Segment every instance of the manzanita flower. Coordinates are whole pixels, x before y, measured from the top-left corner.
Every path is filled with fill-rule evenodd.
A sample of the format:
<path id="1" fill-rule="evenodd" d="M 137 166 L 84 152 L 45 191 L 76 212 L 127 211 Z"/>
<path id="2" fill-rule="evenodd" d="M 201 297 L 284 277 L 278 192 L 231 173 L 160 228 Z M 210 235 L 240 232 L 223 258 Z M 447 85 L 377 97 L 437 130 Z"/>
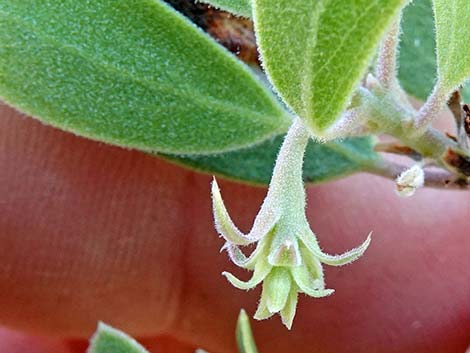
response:
<path id="1" fill-rule="evenodd" d="M 291 328 L 297 305 L 298 293 L 303 293 L 318 298 L 332 294 L 334 290 L 325 288 L 322 264 L 341 266 L 356 260 L 366 251 L 371 239 L 369 235 L 363 244 L 341 255 L 334 256 L 323 253 L 308 223 L 305 213 L 305 193 L 302 177 L 303 156 L 309 135 L 300 121 L 296 120 L 289 131 L 276 162 L 267 196 L 249 234 L 243 234 L 233 223 L 224 205 L 217 182 L 213 180 L 212 187 L 213 209 L 217 231 L 226 241 L 224 247 L 233 262 L 239 267 L 254 271 L 251 279 L 245 282 L 238 279 L 227 271 L 223 273 L 232 285 L 240 289 L 249 290 L 264 282 L 260 301 L 254 317 L 259 320 L 268 318 L 278 312 L 285 326 Z M 239 247 L 257 243 L 255 250 L 247 257 Z"/>

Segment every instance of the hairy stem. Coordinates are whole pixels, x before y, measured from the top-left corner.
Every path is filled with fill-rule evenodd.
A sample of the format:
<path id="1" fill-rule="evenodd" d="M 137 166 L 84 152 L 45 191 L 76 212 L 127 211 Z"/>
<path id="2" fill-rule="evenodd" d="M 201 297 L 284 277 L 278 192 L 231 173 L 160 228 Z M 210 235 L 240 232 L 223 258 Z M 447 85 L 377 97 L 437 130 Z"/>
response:
<path id="1" fill-rule="evenodd" d="M 434 160 L 443 167 L 445 167 L 444 155 L 449 149 L 461 152 L 457 143 L 433 127 L 427 126 L 421 134 L 416 134 L 414 126 L 415 111 L 402 106 L 397 100 L 381 91 L 371 93 L 371 92 L 365 89 L 359 89 L 362 96 L 362 103 L 367 104 L 369 115 L 369 119 L 368 123 L 372 132 L 376 134 L 380 134 L 384 133 L 394 137 L 401 141 L 406 146 L 417 152 L 424 158 L 429 158 Z"/>
<path id="2" fill-rule="evenodd" d="M 297 205 L 303 209 L 305 206 L 305 193 L 302 175 L 304 154 L 309 138 L 309 134 L 307 130 L 304 126 L 300 118 L 296 118 L 290 128 L 280 149 L 275 165 L 268 193 L 267 199 L 271 199 L 282 200 L 290 205 Z M 286 194 L 286 188 L 290 191 Z"/>
<path id="3" fill-rule="evenodd" d="M 380 46 L 375 71 L 378 82 L 382 88 L 396 95 L 397 98 L 401 101 L 402 105 L 408 109 L 412 109 L 412 106 L 408 99 L 408 96 L 399 83 L 397 75 L 398 69 L 398 56 L 400 36 L 400 23 L 401 15 L 395 22 L 393 22 L 389 30 L 385 36 Z"/>
<path id="4" fill-rule="evenodd" d="M 423 128 L 418 134 L 415 125 L 416 111 L 403 106 L 402 102 L 389 92 L 379 85 L 369 85 L 371 90 L 364 88 L 359 89 L 358 94 L 360 101 L 364 104 L 369 116 L 367 123 L 369 130 L 375 134 L 387 134 L 396 138 L 403 144 L 418 153 L 422 159 L 426 159 L 433 160 L 437 166 L 447 170 L 454 175 L 460 181 L 467 183 L 470 181 L 470 153 L 459 146 L 458 142 L 427 124 Z"/>
<path id="5" fill-rule="evenodd" d="M 439 112 L 443 109 L 447 101 L 448 97 L 447 93 L 443 89 L 438 81 L 432 93 L 428 98 L 425 104 L 422 106 L 417 115 L 414 122 L 414 129 L 416 132 L 418 134 L 426 130 L 430 123 L 437 117 Z"/>
<path id="6" fill-rule="evenodd" d="M 379 81 L 383 86 L 384 88 L 389 89 L 397 85 L 397 57 L 399 38 L 400 33 L 399 22 L 397 19 L 393 24 L 383 40 L 379 50 L 379 54 L 377 59 L 376 74 Z"/>

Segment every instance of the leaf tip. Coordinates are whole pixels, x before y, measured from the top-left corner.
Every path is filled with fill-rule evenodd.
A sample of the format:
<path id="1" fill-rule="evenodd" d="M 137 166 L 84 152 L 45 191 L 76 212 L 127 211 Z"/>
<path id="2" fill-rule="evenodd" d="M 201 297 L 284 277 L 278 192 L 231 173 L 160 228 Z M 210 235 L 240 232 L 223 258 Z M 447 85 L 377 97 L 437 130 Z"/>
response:
<path id="1" fill-rule="evenodd" d="M 135 340 L 131 337 L 123 332 L 106 324 L 102 322 L 98 322 L 97 328 L 94 334 L 90 340 L 90 345 L 88 349 L 87 348 L 87 353 L 105 353 L 110 351 L 110 347 L 119 347 L 123 349 L 127 352 L 134 353 L 148 353 L 148 351 L 143 347 Z"/>

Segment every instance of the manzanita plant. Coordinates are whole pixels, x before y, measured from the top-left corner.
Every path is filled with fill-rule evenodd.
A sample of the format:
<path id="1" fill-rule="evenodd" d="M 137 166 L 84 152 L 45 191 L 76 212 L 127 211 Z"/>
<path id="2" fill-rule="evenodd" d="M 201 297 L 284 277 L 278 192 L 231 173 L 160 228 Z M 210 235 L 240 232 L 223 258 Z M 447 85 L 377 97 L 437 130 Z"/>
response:
<path id="1" fill-rule="evenodd" d="M 450 139 L 431 127 L 430 123 L 444 106 L 450 96 L 466 78 L 463 66 L 450 75 L 456 64 L 451 59 L 439 66 L 439 77 L 433 92 L 423 107 L 418 112 L 413 108 L 398 81 L 396 63 L 399 34 L 399 16 L 407 1 L 359 1 L 349 4 L 339 1 L 307 1 L 295 5 L 290 1 L 253 0 L 253 16 L 263 67 L 275 90 L 297 118 L 293 122 L 278 155 L 266 198 L 250 233 L 245 235 L 236 228 L 224 207 L 217 184 L 213 182 L 212 190 L 216 228 L 226 241 L 225 248 L 234 263 L 241 267 L 254 271 L 253 276 L 248 282 L 242 282 L 229 273 L 224 274 L 234 286 L 241 289 L 251 289 L 263 281 L 263 289 L 255 319 L 265 319 L 279 312 L 283 322 L 290 329 L 295 315 L 298 292 L 319 298 L 332 294 L 334 290 L 326 289 L 321 264 L 339 266 L 352 262 L 362 255 L 370 243 L 370 237 L 360 246 L 341 255 L 333 256 L 323 253 L 314 234 L 310 229 L 305 214 L 305 196 L 302 176 L 303 156 L 309 137 L 327 140 L 367 134 L 389 134 L 402 141 L 419 155 L 417 163 L 396 177 L 397 192 L 403 196 L 410 196 L 428 180 L 422 167 L 430 163 L 446 169 L 449 174 L 444 184 L 456 178 L 468 184 L 470 160 L 466 134 L 459 134 L 461 141 Z M 442 7 L 448 8 L 437 2 L 435 6 L 438 35 L 437 40 L 438 62 L 445 48 L 441 49 L 439 34 L 440 26 L 446 34 L 449 27 L 440 22 Z M 238 247 L 254 243 L 258 246 L 247 258 Z M 366 72 L 378 46 L 379 48 L 374 71 Z"/>
<path id="2" fill-rule="evenodd" d="M 197 26 L 205 27 L 181 7 L 181 1 L 143 0 L 120 1 L 108 0 L 0 0 L 0 96 L 3 101 L 46 123 L 82 136 L 125 147 L 138 149 L 208 173 L 257 184 L 269 184 L 267 195 L 249 233 L 244 235 L 232 222 L 215 179 L 212 184 L 213 211 L 216 229 L 226 242 L 223 248 L 237 266 L 254 272 L 246 283 L 228 273 L 223 273 L 234 287 L 247 290 L 262 284 L 262 292 L 255 318 L 263 320 L 279 312 L 285 327 L 292 328 L 299 292 L 318 299 L 334 292 L 326 287 L 322 265 L 341 266 L 357 260 L 367 249 L 371 240 L 370 234 L 361 245 L 340 255 L 328 255 L 322 249 L 305 216 L 306 202 L 304 184 L 323 182 L 361 171 L 395 179 L 397 194 L 410 197 L 422 186 L 468 190 L 470 183 L 470 109 L 462 103 L 463 87 L 470 74 L 469 23 L 465 16 L 470 10 L 470 2 L 463 0 L 422 0 L 416 7 L 405 0 L 205 0 L 208 4 L 234 14 L 221 26 L 243 28 L 244 36 L 225 43 L 219 32 Z M 136 342 L 108 326 L 100 325 L 89 352 L 145 352 Z M 455 118 L 456 132 L 445 134 L 432 127 L 432 123 L 447 103 Z M 238 340 L 242 352 L 257 352 L 243 311 L 239 319 Z M 412 162 L 406 166 L 386 159 L 380 152 L 409 156 Z M 409 98 L 410 94 L 427 100 L 418 110 Z M 244 57 L 242 51 L 247 43 L 255 55 Z M 394 142 L 380 142 L 379 135 L 393 136 Z M 243 246 L 254 245 L 253 253 L 245 255 Z M 217 42 L 224 44 L 247 62 L 242 61 Z M 187 6 L 204 6 L 187 0 Z M 416 32 L 426 35 L 417 40 Z"/>

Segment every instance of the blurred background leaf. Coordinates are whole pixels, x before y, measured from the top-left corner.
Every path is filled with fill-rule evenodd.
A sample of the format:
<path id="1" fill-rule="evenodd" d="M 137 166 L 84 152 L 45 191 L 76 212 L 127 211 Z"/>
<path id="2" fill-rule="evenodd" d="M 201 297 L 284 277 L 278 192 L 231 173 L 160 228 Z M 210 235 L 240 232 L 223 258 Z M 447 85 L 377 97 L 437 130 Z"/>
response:
<path id="1" fill-rule="evenodd" d="M 404 10 L 402 21 L 402 32 L 400 45 L 399 64 L 399 76 L 400 82 L 406 91 L 411 95 L 423 100 L 430 94 L 436 81 L 435 31 L 432 4 L 432 0 L 417 0 L 410 3 Z"/>
<path id="2" fill-rule="evenodd" d="M 100 323 L 97 330 L 91 340 L 87 353 L 148 353 L 148 351 L 132 338 L 123 332 L 102 323 Z"/>
<path id="3" fill-rule="evenodd" d="M 236 334 L 236 338 L 239 350 L 239 353 L 258 353 L 250 325 L 250 322 L 245 310 L 242 309 L 240 312 L 237 323 Z"/>

